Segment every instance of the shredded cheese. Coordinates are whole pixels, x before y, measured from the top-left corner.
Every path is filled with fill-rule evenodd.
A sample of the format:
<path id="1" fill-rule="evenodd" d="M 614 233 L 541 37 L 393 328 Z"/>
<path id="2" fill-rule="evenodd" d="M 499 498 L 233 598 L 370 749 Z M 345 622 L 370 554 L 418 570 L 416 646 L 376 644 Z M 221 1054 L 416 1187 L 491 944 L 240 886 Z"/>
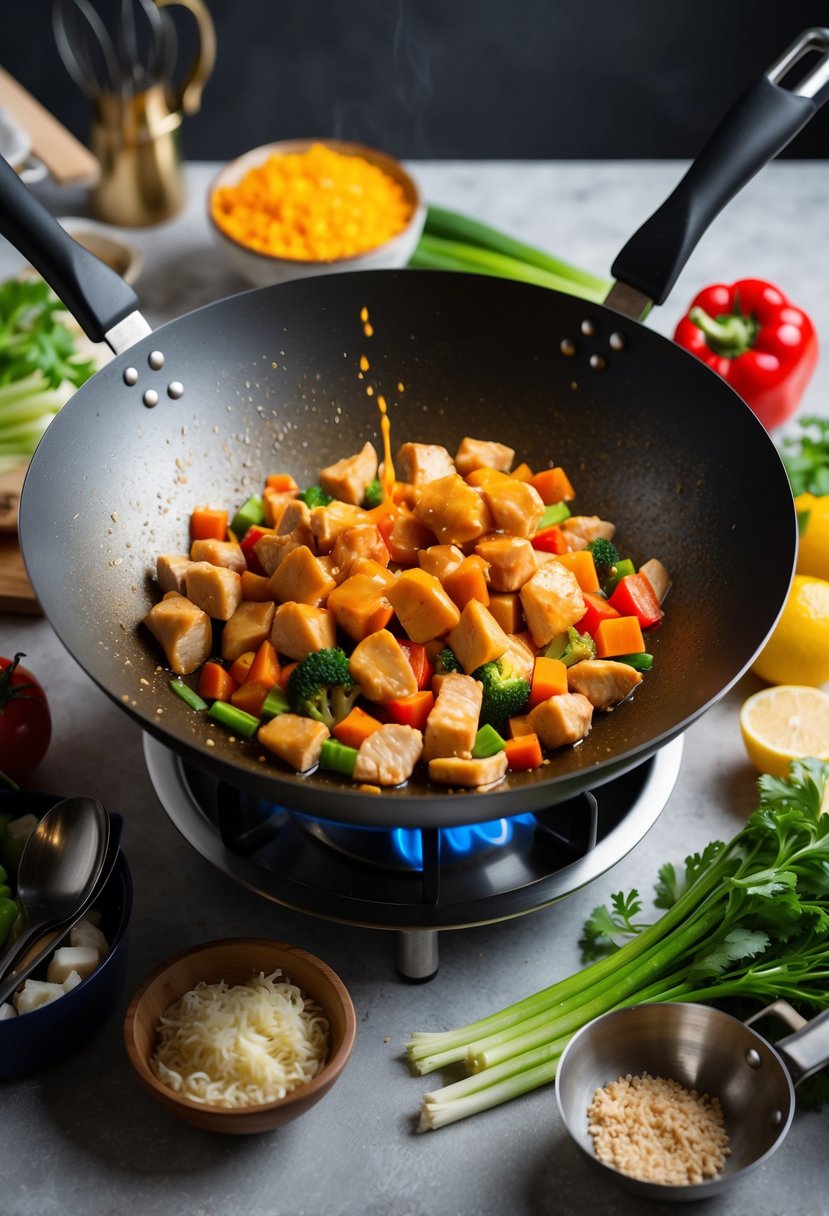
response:
<path id="1" fill-rule="evenodd" d="M 200 983 L 164 1012 L 157 1029 L 158 1043 L 150 1064 L 159 1080 L 175 1092 L 196 1102 L 232 1108 L 252 1106 L 279 1100 L 320 1073 L 329 1053 L 329 1024 L 322 1009 L 306 996 L 278 969 L 266 977 L 262 972 L 247 984 L 230 986 L 223 981 L 214 984 Z"/>

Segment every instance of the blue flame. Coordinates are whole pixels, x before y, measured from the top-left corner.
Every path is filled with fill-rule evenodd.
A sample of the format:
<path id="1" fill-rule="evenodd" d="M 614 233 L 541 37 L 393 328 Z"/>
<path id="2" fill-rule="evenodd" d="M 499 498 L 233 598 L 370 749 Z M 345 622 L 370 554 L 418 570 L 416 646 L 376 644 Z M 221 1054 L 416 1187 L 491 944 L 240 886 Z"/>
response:
<path id="1" fill-rule="evenodd" d="M 531 812 L 472 825 L 440 829 L 441 856 L 445 856 L 444 849 L 455 858 L 462 858 L 473 854 L 483 847 L 498 847 L 506 845 L 512 837 L 515 824 L 533 825 L 536 819 Z M 393 845 L 398 855 L 413 869 L 422 869 L 423 860 L 421 829 L 395 828 L 392 832 Z"/>

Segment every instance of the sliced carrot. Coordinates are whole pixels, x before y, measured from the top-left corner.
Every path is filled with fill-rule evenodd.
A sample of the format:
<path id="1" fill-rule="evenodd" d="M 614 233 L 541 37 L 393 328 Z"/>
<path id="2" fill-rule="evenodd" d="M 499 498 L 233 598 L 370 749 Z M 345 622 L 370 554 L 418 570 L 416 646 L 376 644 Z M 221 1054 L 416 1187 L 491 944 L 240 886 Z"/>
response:
<path id="1" fill-rule="evenodd" d="M 229 670 L 231 676 L 237 685 L 242 684 L 245 680 L 255 657 L 255 651 L 247 651 L 238 657 L 231 666 Z"/>
<path id="2" fill-rule="evenodd" d="M 282 666 L 278 683 L 283 690 L 287 689 L 288 682 L 291 674 L 298 664 L 298 662 L 294 661 Z"/>
<path id="3" fill-rule="evenodd" d="M 477 600 L 485 606 L 489 606 L 490 598 L 486 575 L 487 564 L 479 555 L 471 554 L 444 576 L 443 583 L 444 589 L 457 606 L 462 611 L 470 600 Z"/>
<path id="4" fill-rule="evenodd" d="M 262 707 L 270 689 L 264 687 L 257 682 L 246 681 L 233 692 L 230 699 L 232 705 L 257 717 L 261 714 Z"/>
<path id="5" fill-rule="evenodd" d="M 382 725 L 378 720 L 358 706 L 354 706 L 345 718 L 335 725 L 332 730 L 332 734 L 339 742 L 351 747 L 359 749 L 361 743 Z"/>
<path id="6" fill-rule="evenodd" d="M 512 471 L 511 476 L 515 479 L 525 482 L 532 482 L 534 476 L 533 469 L 525 462 L 523 462 Z"/>
<path id="7" fill-rule="evenodd" d="M 529 706 L 532 708 L 553 696 L 567 692 L 567 670 L 562 660 L 549 658 L 541 655 L 536 658 L 532 675 Z"/>
<path id="8" fill-rule="evenodd" d="M 597 657 L 604 658 L 620 655 L 640 653 L 645 651 L 645 647 L 640 624 L 636 616 L 620 616 L 600 621 L 594 635 Z"/>
<path id="9" fill-rule="evenodd" d="M 480 487 L 499 480 L 503 481 L 509 479 L 510 475 L 487 466 L 483 466 L 473 470 L 466 475 L 465 479 L 468 484 L 474 487 Z"/>
<path id="10" fill-rule="evenodd" d="M 280 665 L 273 643 L 266 639 L 260 645 L 250 666 L 245 682 L 258 683 L 269 690 L 279 681 Z"/>
<path id="11" fill-rule="evenodd" d="M 219 663 L 213 660 L 204 663 L 200 671 L 198 689 L 199 695 L 206 700 L 218 700 L 229 701 L 231 694 L 236 690 L 237 684 L 230 672 Z"/>
<path id="12" fill-rule="evenodd" d="M 539 767 L 543 761 L 543 753 L 537 734 L 530 733 L 505 740 L 504 749 L 507 758 L 508 768 L 512 771 L 527 771 Z"/>
<path id="13" fill-rule="evenodd" d="M 216 509 L 205 506 L 199 506 L 192 511 L 190 519 L 190 534 L 192 540 L 209 539 L 225 540 L 227 534 L 228 520 L 228 514 L 226 510 Z"/>
<path id="14" fill-rule="evenodd" d="M 557 556 L 557 560 L 574 574 L 583 592 L 597 592 L 601 589 L 592 553 L 586 549 L 564 553 Z"/>
<path id="15" fill-rule="evenodd" d="M 586 632 L 594 635 L 599 624 L 604 620 L 617 618 L 620 614 L 605 598 L 597 593 L 583 592 L 586 611 L 584 616 L 576 624 L 575 628 L 580 632 Z"/>
<path id="16" fill-rule="evenodd" d="M 434 694 L 429 690 L 425 689 L 408 696 L 394 699 L 384 703 L 384 708 L 390 720 L 395 723 L 412 727 L 418 730 L 425 729 L 426 721 L 434 705 L 435 699 Z"/>
<path id="17" fill-rule="evenodd" d="M 246 569 L 241 575 L 241 582 L 242 596 L 244 600 L 259 602 L 266 602 L 273 599 L 273 595 L 269 590 L 269 580 L 267 576 L 258 574 Z"/>
<path id="18" fill-rule="evenodd" d="M 292 475 L 285 473 L 269 475 L 266 479 L 266 487 L 278 493 L 298 492 L 299 487 Z"/>
<path id="19" fill-rule="evenodd" d="M 537 491 L 546 505 L 566 501 L 572 501 L 575 497 L 575 491 L 565 472 L 560 466 L 544 470 L 534 475 L 531 483 Z"/>

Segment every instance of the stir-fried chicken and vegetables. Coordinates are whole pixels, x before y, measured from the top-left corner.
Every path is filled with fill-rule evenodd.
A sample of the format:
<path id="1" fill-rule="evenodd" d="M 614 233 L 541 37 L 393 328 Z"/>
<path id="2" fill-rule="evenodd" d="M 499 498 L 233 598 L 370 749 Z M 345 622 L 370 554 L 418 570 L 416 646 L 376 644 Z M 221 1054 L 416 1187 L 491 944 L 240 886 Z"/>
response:
<path id="1" fill-rule="evenodd" d="M 416 773 L 441 786 L 480 788 L 499 783 L 507 772 L 537 769 L 557 749 L 578 744 L 591 731 L 595 717 L 630 697 L 653 663 L 644 638 L 661 620 L 670 578 L 657 557 L 637 568 L 617 550 L 613 522 L 574 512 L 575 489 L 560 466 L 535 472 L 504 444 L 467 437 L 454 455 L 440 445 L 408 442 L 382 465 L 372 444 L 320 471 L 318 484 L 302 489 L 288 473 L 277 473 L 230 518 L 227 510 L 200 506 L 191 512 L 189 553 L 159 555 L 155 574 L 162 597 L 143 618 L 175 677 L 170 684 L 191 706 L 297 772 L 326 769 L 370 787 L 400 786 Z M 221 622 L 220 653 L 215 653 L 215 622 Z"/>

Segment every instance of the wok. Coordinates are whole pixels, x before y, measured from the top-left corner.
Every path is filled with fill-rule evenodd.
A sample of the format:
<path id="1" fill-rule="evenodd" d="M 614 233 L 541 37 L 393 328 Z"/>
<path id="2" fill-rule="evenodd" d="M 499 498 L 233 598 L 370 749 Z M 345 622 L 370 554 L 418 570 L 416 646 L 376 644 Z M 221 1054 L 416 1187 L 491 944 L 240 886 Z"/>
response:
<path id="1" fill-rule="evenodd" d="M 81 388 L 50 425 L 32 460 L 22 495 L 19 532 L 28 573 L 45 614 L 69 652 L 123 711 L 187 761 L 263 798 L 346 822 L 421 827 L 474 822 L 551 805 L 629 770 L 688 727 L 744 673 L 776 622 L 792 578 L 796 543 L 795 512 L 785 472 L 769 436 L 739 397 L 702 363 L 634 320 L 665 298 L 697 238 L 724 203 L 803 126 L 825 96 L 829 30 L 807 31 L 737 104 L 672 196 L 625 248 L 612 269 L 618 281 L 605 307 L 529 286 L 465 275 L 404 270 L 337 274 L 251 291 L 209 305 L 150 333 L 130 288 L 68 238 L 9 170 L 0 175 L 1 229 L 44 275 L 94 340 L 107 339 L 119 355 Z M 189 511 L 203 501 L 235 508 L 273 471 L 291 471 L 300 484 L 316 481 L 320 467 L 379 438 L 378 409 L 358 374 L 360 356 L 367 355 L 376 388 L 388 401 L 395 445 L 413 439 L 453 447 L 467 434 L 506 441 L 530 462 L 563 464 L 577 488 L 576 510 L 615 520 L 620 545 L 637 563 L 658 555 L 674 577 L 665 620 L 651 638 L 656 662 L 632 702 L 598 718 L 584 743 L 552 754 L 549 765 L 479 793 L 461 793 L 417 781 L 373 796 L 323 773 L 301 776 L 259 759 L 261 749 L 210 726 L 170 692 L 158 649 L 139 624 L 156 596 L 150 577 L 157 553 L 186 551 Z M 821 66 L 792 91 L 776 83 L 784 71 L 817 46 Z M 366 307 L 375 331 L 367 338 L 360 317 Z"/>

